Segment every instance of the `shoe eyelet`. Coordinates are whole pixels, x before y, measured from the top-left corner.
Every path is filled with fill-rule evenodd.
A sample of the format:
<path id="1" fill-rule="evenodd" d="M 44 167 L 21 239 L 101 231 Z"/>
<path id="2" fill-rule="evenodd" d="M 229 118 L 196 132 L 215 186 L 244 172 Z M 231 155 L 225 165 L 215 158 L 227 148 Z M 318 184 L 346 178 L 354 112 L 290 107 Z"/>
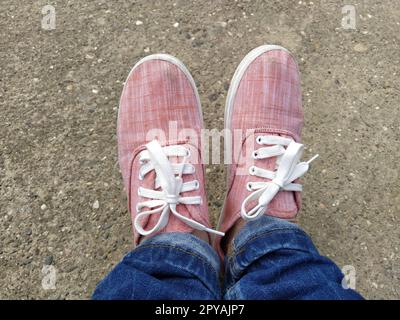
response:
<path id="1" fill-rule="evenodd" d="M 254 159 L 258 159 L 258 151 L 254 151 L 252 155 L 252 156 Z"/>
<path id="2" fill-rule="evenodd" d="M 252 183 L 250 182 L 248 182 L 246 187 L 248 191 L 253 191 L 252 188 Z"/>
<path id="3" fill-rule="evenodd" d="M 200 185 L 199 181 L 195 180 L 195 190 L 198 190 L 200 186 Z"/>
<path id="4" fill-rule="evenodd" d="M 260 136 L 259 135 L 256 139 L 256 141 L 258 144 L 262 144 L 262 137 Z"/>
<path id="5" fill-rule="evenodd" d="M 256 166 L 251 166 L 249 169 L 249 173 L 252 175 L 254 175 L 256 170 L 255 167 Z"/>
<path id="6" fill-rule="evenodd" d="M 185 157 L 190 157 L 191 155 L 191 153 L 189 149 L 186 149 L 186 153 Z"/>

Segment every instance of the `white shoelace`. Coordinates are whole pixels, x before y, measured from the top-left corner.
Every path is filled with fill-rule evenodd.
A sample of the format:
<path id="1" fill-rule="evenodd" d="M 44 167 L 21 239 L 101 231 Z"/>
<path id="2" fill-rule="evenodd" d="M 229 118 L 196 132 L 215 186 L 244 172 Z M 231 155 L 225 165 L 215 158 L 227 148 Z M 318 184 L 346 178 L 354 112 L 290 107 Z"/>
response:
<path id="1" fill-rule="evenodd" d="M 252 153 L 253 159 L 263 159 L 273 157 L 277 157 L 275 171 L 271 171 L 254 166 L 249 167 L 249 174 L 255 176 L 272 180 L 267 182 L 248 182 L 247 189 L 252 192 L 243 202 L 241 208 L 241 214 L 242 218 L 249 221 L 258 219 L 266 212 L 268 205 L 275 196 L 280 190 L 293 191 L 302 191 L 302 185 L 292 182 L 305 174 L 309 168 L 309 164 L 320 155 L 316 155 L 307 162 L 299 162 L 304 148 L 302 144 L 298 143 L 291 139 L 278 136 L 259 136 L 256 140 L 259 145 L 270 145 L 267 147 L 262 147 Z M 258 198 L 258 204 L 247 212 L 246 207 L 248 203 L 257 200 Z"/>
<path id="2" fill-rule="evenodd" d="M 182 145 L 174 145 L 162 147 L 156 139 L 145 145 L 147 148 L 140 153 L 140 159 L 141 167 L 139 171 L 139 179 L 143 180 L 146 175 L 154 169 L 156 174 L 155 183 L 155 190 L 139 187 L 138 192 L 139 196 L 151 199 L 137 204 L 137 214 L 134 222 L 134 226 L 139 233 L 144 236 L 152 234 L 162 229 L 168 224 L 169 218 L 169 214 L 171 213 L 183 222 L 195 229 L 223 236 L 224 233 L 211 229 L 202 224 L 180 214 L 176 210 L 178 204 L 191 205 L 198 205 L 202 203 L 201 196 L 182 197 L 179 193 L 193 191 L 199 189 L 200 185 L 198 180 L 183 183 L 182 175 L 187 174 L 193 174 L 196 168 L 191 164 L 186 162 L 190 155 L 190 151 Z M 150 230 L 145 230 L 141 223 L 143 218 L 154 214 L 160 214 L 159 219 L 154 227 Z M 171 163 L 167 157 L 183 157 L 182 163 Z M 151 210 L 145 211 L 141 210 L 146 207 Z"/>

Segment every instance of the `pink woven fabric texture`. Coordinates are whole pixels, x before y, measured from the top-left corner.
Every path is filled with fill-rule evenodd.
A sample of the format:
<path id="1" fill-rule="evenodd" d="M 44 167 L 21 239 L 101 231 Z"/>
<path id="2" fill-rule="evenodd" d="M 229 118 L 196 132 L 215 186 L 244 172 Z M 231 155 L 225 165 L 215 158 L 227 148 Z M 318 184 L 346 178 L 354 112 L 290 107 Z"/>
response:
<path id="1" fill-rule="evenodd" d="M 142 63 L 132 70 L 126 82 L 121 96 L 117 130 L 118 138 L 118 148 L 119 162 L 128 199 L 129 210 L 133 220 L 136 213 L 136 204 L 148 200 L 137 195 L 138 186 L 154 189 L 154 171 L 148 174 L 142 182 L 138 178 L 140 165 L 138 154 L 150 140 L 148 134 L 155 130 L 165 133 L 165 139 L 159 139 L 161 145 L 182 144 L 192 151 L 191 161 L 195 167 L 195 173 L 191 175 L 183 175 L 183 182 L 195 180 L 200 181 L 200 190 L 185 192 L 182 196 L 200 195 L 204 202 L 200 205 L 183 205 L 179 204 L 177 208 L 178 212 L 209 227 L 208 210 L 204 186 L 204 169 L 202 165 L 200 142 L 177 136 L 169 136 L 169 127 L 172 121 L 176 127 L 177 133 L 185 128 L 191 128 L 200 138 L 200 132 L 203 127 L 201 112 L 195 93 L 196 88 L 192 87 L 191 83 L 182 70 L 175 64 L 165 60 L 153 59 Z M 189 232 L 193 230 L 170 214 L 169 224 L 160 232 Z M 147 229 L 152 228 L 159 217 L 154 215 L 143 225 Z M 137 245 L 139 236 L 134 229 L 134 240 Z M 172 163 L 179 159 L 171 159 Z"/>
<path id="2" fill-rule="evenodd" d="M 292 138 L 299 143 L 303 121 L 303 116 L 301 98 L 300 79 L 297 65 L 293 58 L 288 52 L 279 49 L 266 52 L 257 57 L 249 66 L 242 77 L 238 88 L 236 92 L 231 115 L 231 131 L 241 129 L 243 133 L 242 141 L 233 143 L 233 163 L 229 166 L 228 191 L 224 206 L 223 219 L 220 225 L 220 231 L 227 232 L 240 217 L 240 211 L 243 200 L 251 193 L 246 188 L 247 182 L 266 181 L 264 178 L 260 178 L 246 174 L 238 174 L 239 167 L 243 173 L 247 173 L 251 164 L 274 172 L 276 158 L 248 161 L 251 156 L 247 150 L 253 151 L 261 147 L 256 142 L 256 138 L 261 135 L 279 135 Z M 293 219 L 296 215 L 300 208 L 301 199 L 299 192 L 280 191 L 270 203 L 266 214 L 286 219 Z M 216 239 L 216 248 L 221 255 L 220 239 Z"/>

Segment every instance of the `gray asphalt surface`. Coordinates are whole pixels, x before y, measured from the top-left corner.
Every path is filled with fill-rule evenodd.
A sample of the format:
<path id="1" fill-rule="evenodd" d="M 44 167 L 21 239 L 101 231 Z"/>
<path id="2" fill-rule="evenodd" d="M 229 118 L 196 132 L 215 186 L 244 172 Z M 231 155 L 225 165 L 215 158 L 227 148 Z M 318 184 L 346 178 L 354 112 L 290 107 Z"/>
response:
<path id="1" fill-rule="evenodd" d="M 2 0 L 0 14 L 0 298 L 88 299 L 96 284 L 132 247 L 131 227 L 117 162 L 116 141 L 116 121 L 118 104 L 123 82 L 134 63 L 147 54 L 165 52 L 176 56 L 187 65 L 198 84 L 207 128 L 223 129 L 224 103 L 230 80 L 237 65 L 249 50 L 263 44 L 280 44 L 290 49 L 297 58 L 301 70 L 306 123 L 303 136 L 307 151 L 305 157 L 319 152 L 320 157 L 304 180 L 303 206 L 300 223 L 312 237 L 320 251 L 341 266 L 354 266 L 356 273 L 356 288 L 367 298 L 400 299 L 399 217 L 400 205 L 399 170 L 400 108 L 399 65 L 400 3 L 396 1 L 355 1 L 357 30 L 344 30 L 341 24 L 344 1 L 292 1 L 286 0 L 254 1 L 177 1 L 20 1 Z M 225 177 L 223 165 L 209 165 L 207 171 L 210 212 L 215 223 L 223 204 Z M 41 29 L 42 7 L 50 3 L 56 8 L 56 30 Z M 55 289 L 44 290 L 43 283 L 48 264 L 56 271 Z"/>

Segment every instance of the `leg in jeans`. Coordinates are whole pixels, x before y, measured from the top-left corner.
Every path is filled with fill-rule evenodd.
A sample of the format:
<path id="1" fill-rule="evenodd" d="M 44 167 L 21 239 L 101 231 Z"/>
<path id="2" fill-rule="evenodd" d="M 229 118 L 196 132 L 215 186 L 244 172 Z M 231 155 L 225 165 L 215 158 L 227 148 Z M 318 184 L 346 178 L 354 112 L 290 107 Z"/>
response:
<path id="1" fill-rule="evenodd" d="M 124 257 L 122 261 L 99 283 L 93 295 L 93 299 L 107 300 L 112 299 L 124 300 L 128 299 L 141 300 L 150 299 L 154 300 L 163 299 L 194 299 L 198 300 L 205 299 L 221 299 L 221 293 L 219 279 L 220 259 L 210 245 L 193 235 L 182 233 L 165 233 L 146 240 L 133 251 Z"/>
<path id="2" fill-rule="evenodd" d="M 342 285 L 343 275 L 338 267 L 329 259 L 320 255 L 307 234 L 295 224 L 274 217 L 264 216 L 257 220 L 246 224 L 240 231 L 233 241 L 231 254 L 226 256 L 226 266 L 225 299 L 260 299 L 264 300 L 281 299 L 361 299 L 361 295 L 350 289 L 344 289 Z"/>

